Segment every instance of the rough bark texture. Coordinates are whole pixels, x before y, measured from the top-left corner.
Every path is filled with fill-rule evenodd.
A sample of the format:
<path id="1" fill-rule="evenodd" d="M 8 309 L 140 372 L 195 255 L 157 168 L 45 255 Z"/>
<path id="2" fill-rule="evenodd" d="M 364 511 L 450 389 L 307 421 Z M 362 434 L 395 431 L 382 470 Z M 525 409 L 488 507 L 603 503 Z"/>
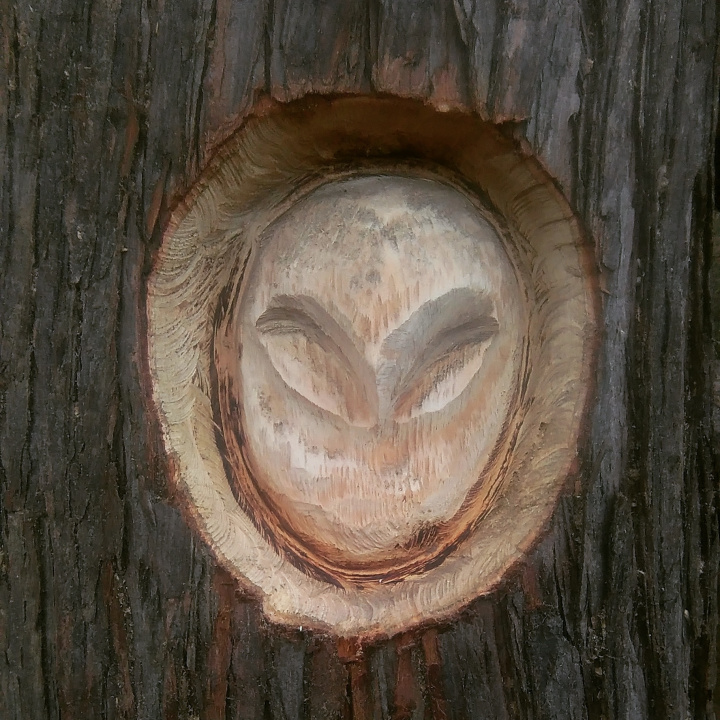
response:
<path id="1" fill-rule="evenodd" d="M 442 718 L 713 718 L 718 685 L 719 441 L 713 423 L 713 354 L 708 269 L 712 254 L 713 142 L 717 124 L 719 10 L 711 1 L 513 1 L 299 0 L 44 0 L 0 2 L 0 718 Z M 523 136 L 564 190 L 594 239 L 603 280 L 605 329 L 592 424 L 575 490 L 560 503 L 547 537 L 499 592 L 475 602 L 455 623 L 360 650 L 302 630 L 290 633 L 267 624 L 188 529 L 166 485 L 156 428 L 142 398 L 143 280 L 168 207 L 193 181 L 212 149 L 264 93 L 284 101 L 311 92 L 381 92 L 423 98 L 436 106 L 470 108 Z"/>

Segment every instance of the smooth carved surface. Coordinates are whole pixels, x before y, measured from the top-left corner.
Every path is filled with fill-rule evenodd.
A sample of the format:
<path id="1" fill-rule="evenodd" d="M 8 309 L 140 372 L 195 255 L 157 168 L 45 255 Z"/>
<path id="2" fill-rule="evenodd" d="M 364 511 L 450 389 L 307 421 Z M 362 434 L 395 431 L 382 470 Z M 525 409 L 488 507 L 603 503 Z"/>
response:
<path id="1" fill-rule="evenodd" d="M 314 190 L 266 229 L 250 262 L 242 295 L 228 330 L 230 352 L 221 356 L 221 375 L 237 392 L 222 419 L 225 437 L 241 426 L 247 443 L 248 468 L 235 468 L 235 476 L 246 479 L 241 488 L 268 533 L 337 579 L 388 581 L 433 560 L 464 532 L 469 519 L 461 511 L 471 491 L 500 479 L 483 473 L 507 428 L 507 412 L 515 408 L 527 328 L 526 297 L 497 232 L 472 203 L 457 190 L 433 180 L 403 177 L 369 176 L 334 182 Z"/>
<path id="2" fill-rule="evenodd" d="M 596 283 L 589 254 L 568 204 L 538 164 L 494 128 L 472 116 L 438 113 L 408 101 L 346 98 L 295 105 L 252 118 L 222 152 L 174 214 L 164 236 L 148 286 L 148 357 L 154 397 L 172 467 L 189 519 L 239 581 L 262 594 L 264 611 L 274 621 L 320 627 L 345 636 L 392 634 L 429 620 L 450 617 L 480 593 L 489 592 L 538 539 L 575 464 L 591 381 L 596 337 Z"/>

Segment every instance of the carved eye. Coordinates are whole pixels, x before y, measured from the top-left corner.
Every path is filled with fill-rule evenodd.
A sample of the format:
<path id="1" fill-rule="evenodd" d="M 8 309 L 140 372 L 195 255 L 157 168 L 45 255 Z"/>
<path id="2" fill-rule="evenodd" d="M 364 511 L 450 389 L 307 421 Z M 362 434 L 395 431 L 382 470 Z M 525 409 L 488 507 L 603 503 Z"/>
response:
<path id="1" fill-rule="evenodd" d="M 490 299 L 468 289 L 458 289 L 425 304 L 384 341 L 377 377 L 359 350 L 359 341 L 344 330 L 316 300 L 307 296 L 277 296 L 256 322 L 256 327 L 273 366 L 287 386 L 316 406 L 339 417 L 356 427 L 372 427 L 380 417 L 389 417 L 398 422 L 405 422 L 424 413 L 439 411 L 462 394 L 480 368 L 486 349 L 499 328 Z"/>
<path id="2" fill-rule="evenodd" d="M 382 351 L 387 360 L 380 372 L 381 382 L 393 388 L 390 394 L 391 414 L 396 421 L 403 422 L 424 413 L 439 411 L 462 394 L 481 366 L 485 351 L 498 330 L 498 322 L 493 313 L 493 302 L 488 298 L 468 289 L 457 289 L 425 304 L 407 321 L 387 338 Z"/>
<path id="3" fill-rule="evenodd" d="M 273 366 L 287 385 L 316 406 L 336 415 L 355 426 L 369 427 L 375 424 L 377 416 L 377 395 L 373 373 L 352 339 L 317 301 L 307 296 L 277 296 L 255 324 Z"/>

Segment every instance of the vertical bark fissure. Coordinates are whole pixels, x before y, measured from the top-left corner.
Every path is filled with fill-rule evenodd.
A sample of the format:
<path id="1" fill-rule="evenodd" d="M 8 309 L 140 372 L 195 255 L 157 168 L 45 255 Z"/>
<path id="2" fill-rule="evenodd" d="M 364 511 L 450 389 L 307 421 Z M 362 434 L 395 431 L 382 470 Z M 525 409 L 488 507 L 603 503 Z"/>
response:
<path id="1" fill-rule="evenodd" d="M 198 44 L 203 45 L 202 63 L 197 74 L 196 93 L 193 116 L 191 120 L 191 135 L 193 143 L 193 149 L 194 163 L 193 174 L 197 173 L 202 166 L 203 154 L 203 106 L 206 101 L 204 89 L 209 67 L 212 50 L 216 35 L 217 15 L 217 0 L 210 0 L 211 4 L 209 9 L 207 23 L 200 35 L 202 40 L 198 39 Z"/>
<path id="2" fill-rule="evenodd" d="M 684 478 L 689 509 L 690 543 L 686 546 L 685 561 L 689 569 L 686 585 L 687 604 L 686 615 L 688 630 L 692 635 L 690 690 L 691 711 L 695 717 L 712 713 L 713 668 L 717 661 L 717 619 L 712 612 L 718 601 L 716 588 L 718 580 L 720 530 L 717 486 L 711 479 L 720 477 L 718 458 L 713 458 L 713 427 L 711 422 L 713 398 L 713 342 L 710 301 L 711 297 L 708 284 L 709 268 L 712 257 L 713 169 L 711 159 L 696 180 L 693 201 L 693 235 L 696 252 L 692 253 L 690 292 L 693 299 L 689 323 L 690 375 L 687 390 L 689 414 L 696 427 L 689 426 L 687 444 L 691 451 Z"/>
<path id="3" fill-rule="evenodd" d="M 275 15 L 275 0 L 265 0 L 266 10 L 264 25 L 263 41 L 264 63 L 264 87 L 265 93 L 268 97 L 272 97 L 272 85 L 273 49 L 272 38 L 274 33 Z"/>
<path id="4" fill-rule="evenodd" d="M 48 585 L 48 577 L 51 573 L 50 567 L 51 547 L 48 541 L 47 523 L 45 518 L 41 518 L 37 524 L 35 537 L 36 555 L 41 560 L 42 566 L 39 573 L 39 588 L 37 628 L 41 639 L 41 663 L 43 671 L 43 696 L 47 718 L 59 718 L 58 697 L 58 691 L 51 649 L 53 642 L 49 619 L 52 615 L 52 606 L 50 601 Z"/>
<path id="5" fill-rule="evenodd" d="M 376 91 L 374 80 L 374 70 L 378 61 L 378 47 L 379 21 L 381 0 L 365 0 L 366 5 L 365 16 L 365 26 L 363 40 L 365 58 L 364 73 L 364 79 L 370 92 Z"/>

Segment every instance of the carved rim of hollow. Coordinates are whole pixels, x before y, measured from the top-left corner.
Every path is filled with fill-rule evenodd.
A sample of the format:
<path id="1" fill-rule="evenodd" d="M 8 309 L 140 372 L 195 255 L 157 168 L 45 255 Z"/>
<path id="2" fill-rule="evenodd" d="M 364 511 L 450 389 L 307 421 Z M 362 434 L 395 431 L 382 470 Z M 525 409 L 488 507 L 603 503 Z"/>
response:
<path id="1" fill-rule="evenodd" d="M 415 101 L 351 96 L 336 98 L 316 97 L 270 108 L 247 119 L 241 129 L 220 149 L 210 166 L 169 219 L 147 287 L 148 363 L 153 397 L 172 474 L 184 500 L 186 515 L 223 563 L 246 588 L 260 594 L 267 617 L 281 623 L 322 628 L 342 636 L 368 637 L 394 634 L 416 625 L 452 616 L 479 595 L 492 591 L 514 563 L 529 551 L 546 526 L 568 477 L 577 470 L 577 452 L 592 389 L 597 339 L 597 284 L 592 255 L 568 203 L 539 163 L 493 126 L 468 113 L 441 113 Z M 224 443 L 213 410 L 213 335 L 223 303 L 222 293 L 233 286 L 254 239 L 287 207 L 287 199 L 355 169 L 407 167 L 409 163 L 457 180 L 503 221 L 512 236 L 514 256 L 536 301 L 530 312 L 530 370 L 526 381 L 524 410 L 502 480 L 456 547 L 436 566 L 396 582 L 338 586 L 301 570 L 260 530 L 236 499 L 223 461 Z"/>

